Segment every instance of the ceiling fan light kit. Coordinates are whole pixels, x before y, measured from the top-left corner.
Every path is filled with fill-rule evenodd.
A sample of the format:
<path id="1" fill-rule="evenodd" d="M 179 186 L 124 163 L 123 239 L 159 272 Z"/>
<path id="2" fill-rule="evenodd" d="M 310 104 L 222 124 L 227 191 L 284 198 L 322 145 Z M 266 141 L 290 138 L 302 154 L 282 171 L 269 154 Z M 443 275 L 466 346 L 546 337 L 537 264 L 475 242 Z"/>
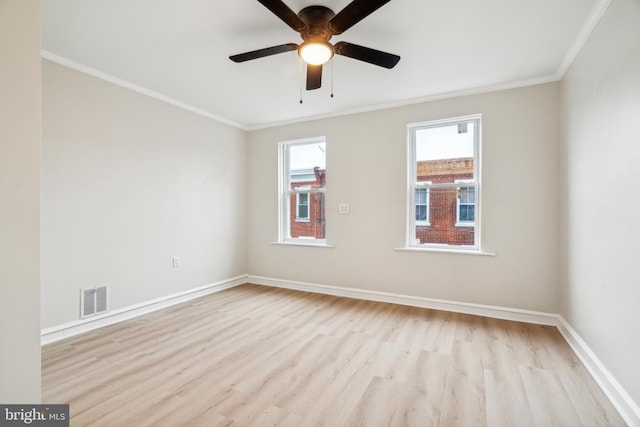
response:
<path id="1" fill-rule="evenodd" d="M 306 41 L 299 46 L 298 51 L 299 56 L 308 64 L 313 65 L 322 65 L 329 61 L 334 56 L 334 48 L 327 42 L 322 42 Z"/>
<path id="2" fill-rule="evenodd" d="M 341 34 L 391 0 L 354 0 L 337 14 L 327 7 L 321 6 L 311 6 L 303 8 L 297 15 L 281 0 L 257 0 L 295 31 L 299 33 L 304 42 L 300 44 L 291 43 L 270 47 L 235 55 L 228 57 L 235 62 L 243 62 L 290 51 L 297 50 L 300 57 L 307 64 L 307 73 L 306 90 L 320 89 L 322 76 L 322 65 L 329 61 L 335 54 L 347 57 L 389 69 L 393 68 L 400 60 L 400 56 L 370 48 L 342 41 L 332 45 L 329 41 L 332 36 Z"/>

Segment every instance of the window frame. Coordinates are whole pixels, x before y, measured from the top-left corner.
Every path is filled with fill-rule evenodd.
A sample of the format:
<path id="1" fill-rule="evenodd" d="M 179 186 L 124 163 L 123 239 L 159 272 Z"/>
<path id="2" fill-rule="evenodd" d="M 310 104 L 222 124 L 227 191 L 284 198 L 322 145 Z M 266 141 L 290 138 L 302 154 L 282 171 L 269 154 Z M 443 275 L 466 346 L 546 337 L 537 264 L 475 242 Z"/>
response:
<path id="1" fill-rule="evenodd" d="M 325 225 L 325 239 L 320 239 L 309 237 L 301 237 L 295 238 L 291 237 L 290 228 L 291 210 L 291 195 L 296 194 L 296 222 L 309 222 L 311 217 L 311 205 L 312 195 L 318 193 L 326 194 L 326 188 L 311 188 L 307 186 L 296 187 L 291 189 L 289 152 L 288 147 L 299 145 L 304 145 L 325 142 L 325 171 L 326 169 L 326 136 L 319 136 L 310 138 L 278 142 L 278 195 L 279 199 L 278 206 L 278 243 L 313 245 L 326 245 L 326 210 L 324 219 Z M 301 193 L 308 193 L 308 219 L 298 221 L 298 195 Z"/>
<path id="2" fill-rule="evenodd" d="M 474 252 L 481 252 L 481 162 L 482 114 L 464 116 L 407 124 L 407 181 L 406 230 L 405 249 L 419 249 L 453 251 Z M 417 181 L 416 134 L 418 130 L 456 125 L 463 123 L 474 123 L 473 160 L 473 173 L 474 179 L 464 180 L 458 180 L 452 183 L 438 183 L 434 184 L 429 181 Z M 457 188 L 462 187 L 458 181 L 464 181 L 464 187 L 474 187 L 475 193 L 474 222 L 459 222 L 459 201 L 456 201 L 456 221 L 455 226 L 474 227 L 474 245 L 453 245 L 437 243 L 430 243 L 420 244 L 416 238 L 416 226 L 425 226 L 416 221 L 415 189 L 427 187 L 429 194 L 431 189 L 444 188 Z"/>

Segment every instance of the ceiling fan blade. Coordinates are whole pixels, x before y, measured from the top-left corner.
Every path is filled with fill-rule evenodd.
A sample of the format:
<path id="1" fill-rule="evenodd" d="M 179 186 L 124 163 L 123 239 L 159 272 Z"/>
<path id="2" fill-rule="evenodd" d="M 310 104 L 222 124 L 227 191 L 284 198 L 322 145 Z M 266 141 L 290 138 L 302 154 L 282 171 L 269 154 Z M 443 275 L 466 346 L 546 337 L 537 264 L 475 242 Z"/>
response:
<path id="1" fill-rule="evenodd" d="M 328 22 L 328 28 L 332 35 L 337 35 L 342 33 L 375 11 L 382 6 L 391 0 L 354 0 L 350 3 Z"/>
<path id="2" fill-rule="evenodd" d="M 259 2 L 284 22 L 295 31 L 299 32 L 303 30 L 305 26 L 304 22 L 298 17 L 296 13 L 291 10 L 282 0 L 258 0 Z"/>
<path id="3" fill-rule="evenodd" d="M 243 62 L 264 57 L 295 50 L 298 48 L 298 44 L 293 43 L 286 44 L 270 47 L 252 51 L 240 54 L 230 56 L 229 59 L 237 63 Z"/>
<path id="4" fill-rule="evenodd" d="M 334 44 L 334 50 L 336 54 L 349 57 L 358 60 L 389 69 L 393 68 L 400 61 L 400 56 L 388 53 L 370 48 L 342 41 Z"/>
<path id="5" fill-rule="evenodd" d="M 306 90 L 312 90 L 317 89 L 321 87 L 322 73 L 322 65 L 315 65 L 307 64 L 307 75 Z"/>

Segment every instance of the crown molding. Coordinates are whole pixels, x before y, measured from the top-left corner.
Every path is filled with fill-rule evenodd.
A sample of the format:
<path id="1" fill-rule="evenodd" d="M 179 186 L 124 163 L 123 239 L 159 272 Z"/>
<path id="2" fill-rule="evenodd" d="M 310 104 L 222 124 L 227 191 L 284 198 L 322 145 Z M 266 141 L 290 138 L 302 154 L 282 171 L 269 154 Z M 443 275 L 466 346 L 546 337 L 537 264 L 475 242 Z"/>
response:
<path id="1" fill-rule="evenodd" d="M 562 80 L 567 72 L 570 68 L 599 22 L 605 13 L 612 1 L 613 0 L 598 0 L 592 9 L 580 31 L 567 52 L 556 73 L 557 80 Z"/>
<path id="2" fill-rule="evenodd" d="M 87 66 L 45 50 L 41 50 L 41 57 L 50 61 L 116 85 L 147 96 L 166 103 L 189 112 L 199 115 L 206 118 L 244 130 L 247 130 L 245 126 L 220 116 L 215 115 L 202 109 L 193 106 L 136 84 L 109 74 Z"/>

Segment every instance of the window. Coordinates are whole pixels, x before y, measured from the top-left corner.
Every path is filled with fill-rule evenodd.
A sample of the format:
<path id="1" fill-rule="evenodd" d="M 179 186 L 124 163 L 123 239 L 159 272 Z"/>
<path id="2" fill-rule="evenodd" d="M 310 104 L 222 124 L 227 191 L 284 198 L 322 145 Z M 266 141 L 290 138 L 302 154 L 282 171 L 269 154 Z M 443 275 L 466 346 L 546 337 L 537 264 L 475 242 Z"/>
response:
<path id="1" fill-rule="evenodd" d="M 425 225 L 429 225 L 429 189 L 425 188 L 415 188 L 415 218 L 416 224 Z"/>
<path id="2" fill-rule="evenodd" d="M 479 159 L 480 147 L 480 115 L 408 125 L 409 188 L 408 193 L 407 222 L 407 247 L 438 248 L 478 251 L 480 247 L 479 206 L 480 183 L 479 178 L 480 163 Z"/>
<path id="3" fill-rule="evenodd" d="M 279 143 L 280 189 L 279 242 L 325 243 L 325 216 L 326 142 L 324 137 L 284 142 Z"/>
<path id="4" fill-rule="evenodd" d="M 459 187 L 457 197 L 456 226 L 473 226 L 475 219 L 475 187 Z M 457 180 L 458 183 L 466 183 L 466 180 Z"/>
<path id="5" fill-rule="evenodd" d="M 296 221 L 309 221 L 309 193 L 297 193 L 296 208 Z"/>

